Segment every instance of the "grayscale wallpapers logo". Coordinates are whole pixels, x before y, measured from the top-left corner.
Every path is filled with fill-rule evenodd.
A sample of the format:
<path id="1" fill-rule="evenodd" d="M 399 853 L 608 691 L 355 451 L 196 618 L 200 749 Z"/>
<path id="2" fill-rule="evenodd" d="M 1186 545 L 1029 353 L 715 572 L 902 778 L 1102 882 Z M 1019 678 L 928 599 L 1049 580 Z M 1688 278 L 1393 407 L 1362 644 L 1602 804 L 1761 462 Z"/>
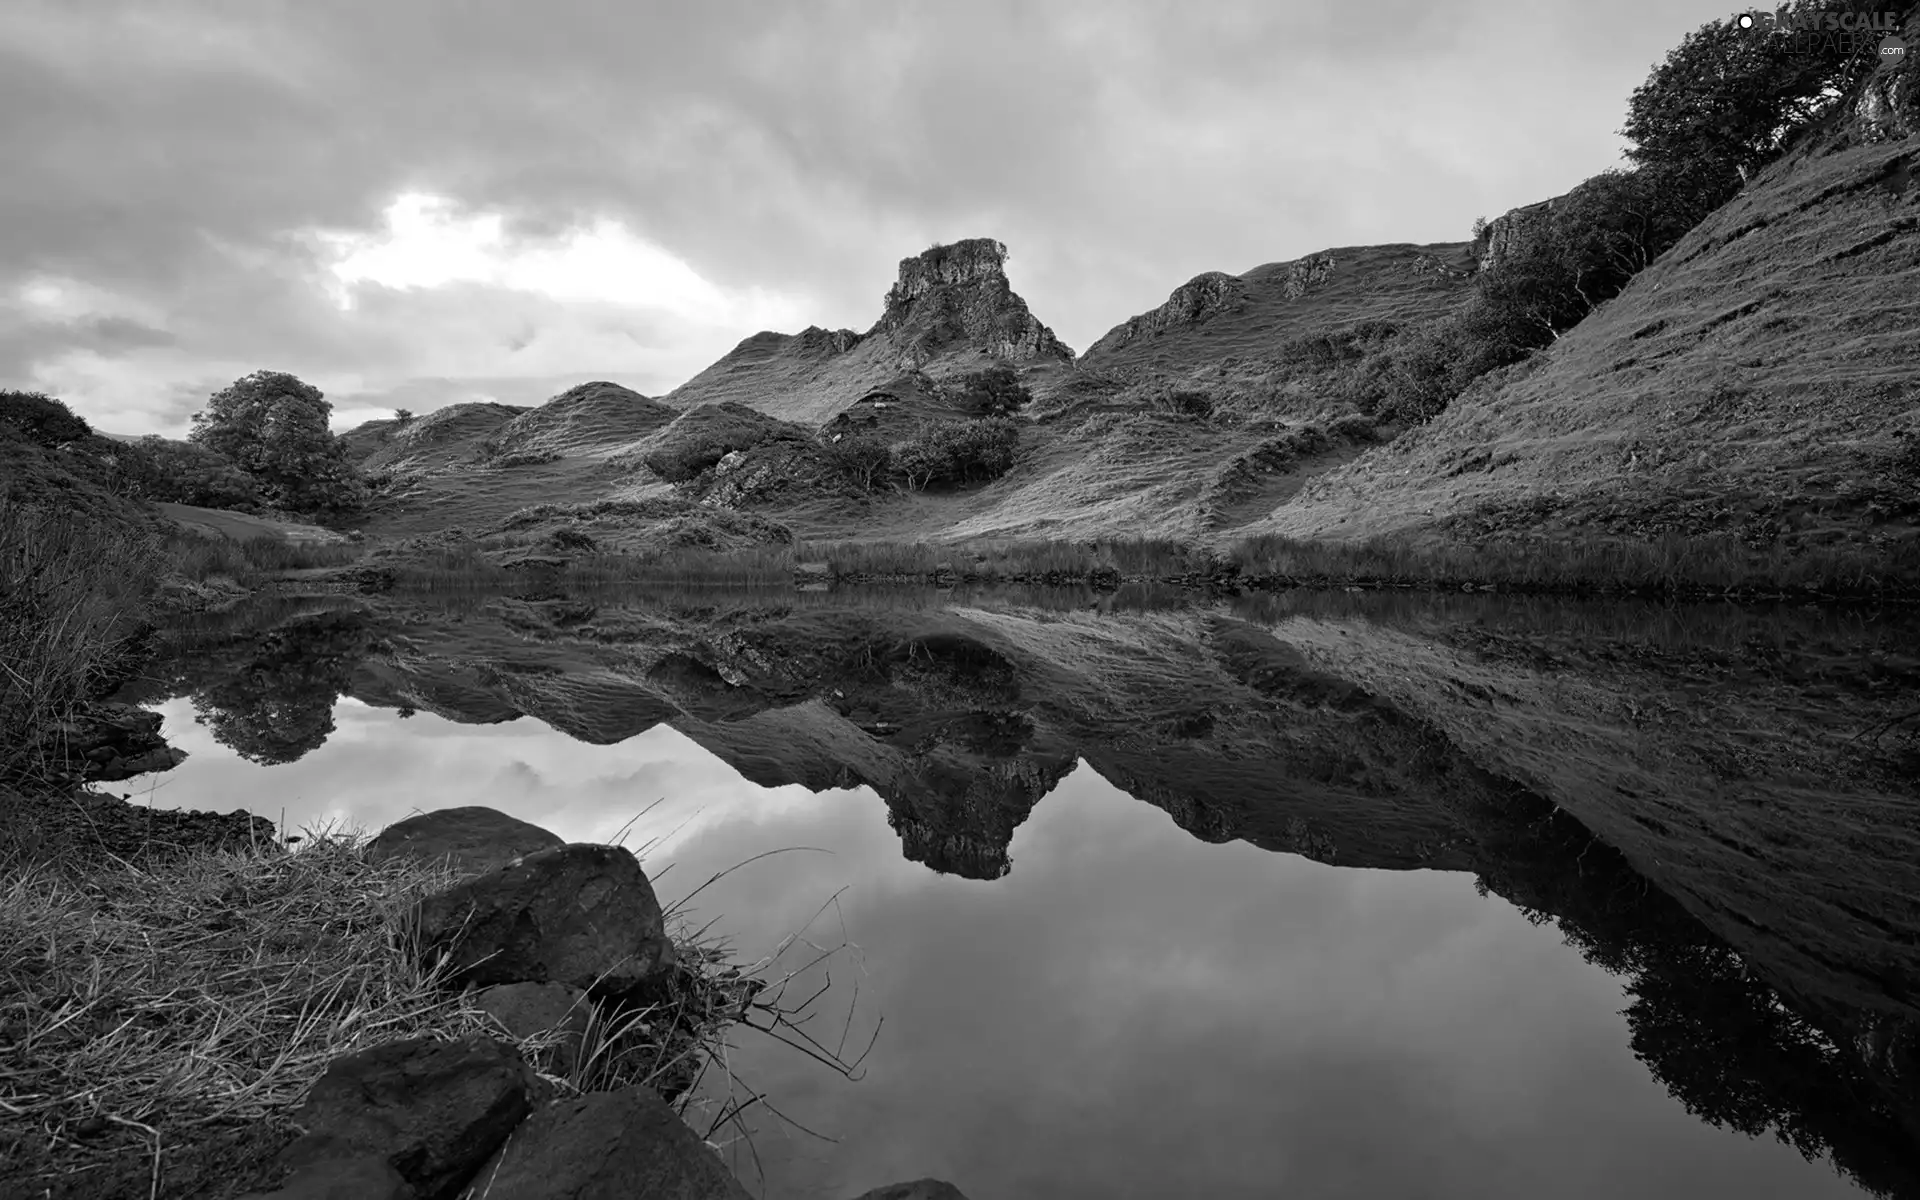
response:
<path id="1" fill-rule="evenodd" d="M 1800 57 L 1876 55 L 1881 70 L 1902 64 L 1908 49 L 1900 34 L 1903 16 L 1897 12 L 1862 13 L 1856 12 L 1814 12 L 1792 13 L 1783 8 L 1775 12 L 1756 10 L 1740 13 L 1735 22 L 1739 29 L 1792 38 L 1791 52 Z"/>

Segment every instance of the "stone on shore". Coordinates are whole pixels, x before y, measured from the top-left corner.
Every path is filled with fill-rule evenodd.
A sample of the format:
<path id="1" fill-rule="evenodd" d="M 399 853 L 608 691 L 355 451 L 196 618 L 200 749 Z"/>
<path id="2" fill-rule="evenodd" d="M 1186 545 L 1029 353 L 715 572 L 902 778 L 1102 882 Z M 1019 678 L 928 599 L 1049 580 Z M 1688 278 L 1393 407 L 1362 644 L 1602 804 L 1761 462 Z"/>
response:
<path id="1" fill-rule="evenodd" d="M 601 999 L 628 995 L 661 977 L 675 965 L 674 949 L 665 932 L 663 912 L 638 861 L 624 848 L 594 844 L 575 844 L 540 851 L 421 900 L 418 911 L 423 950 L 430 955 L 446 950 L 455 982 L 479 985 L 555 982 L 586 990 Z"/>
<path id="2" fill-rule="evenodd" d="M 634 1087 L 614 1092 L 591 1093 L 553 1103 L 529 1117 L 476 1176 L 469 1194 L 476 1200 L 597 1200 L 602 1197 L 645 1197 L 649 1200 L 748 1200 L 750 1195 L 715 1153 L 650 1088 Z"/>
<path id="3" fill-rule="evenodd" d="M 358 1160 L 371 1159 L 388 1164 L 422 1200 L 449 1200 L 526 1116 L 549 1098 L 550 1090 L 511 1046 L 485 1037 L 446 1042 L 424 1037 L 388 1043 L 335 1059 L 309 1092 L 293 1119 L 306 1132 L 281 1153 L 278 1164 L 291 1172 L 275 1197 L 334 1195 L 334 1180 L 378 1181 L 379 1173 Z"/>
<path id="4" fill-rule="evenodd" d="M 492 986 L 479 991 L 474 998 L 475 1005 L 494 1019 L 509 1036 L 521 1040 L 552 1032 L 560 1034 L 555 1066 L 561 1074 L 570 1071 L 575 1062 L 591 1018 L 592 1010 L 583 990 L 558 983 L 519 982 Z"/>
<path id="5" fill-rule="evenodd" d="M 542 828 L 485 806 L 462 806 L 416 815 L 387 826 L 367 847 L 367 860 L 374 863 L 401 856 L 431 861 L 450 859 L 462 874 L 479 874 L 503 867 L 524 855 L 565 845 L 564 839 Z"/>

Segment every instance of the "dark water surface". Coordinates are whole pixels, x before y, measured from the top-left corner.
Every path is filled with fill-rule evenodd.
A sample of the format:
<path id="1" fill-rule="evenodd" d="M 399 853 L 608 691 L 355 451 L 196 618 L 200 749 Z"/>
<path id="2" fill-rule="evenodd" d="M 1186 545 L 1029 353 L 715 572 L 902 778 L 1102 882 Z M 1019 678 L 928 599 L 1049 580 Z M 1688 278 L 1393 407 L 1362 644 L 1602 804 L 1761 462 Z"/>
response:
<path id="1" fill-rule="evenodd" d="M 157 805 L 257 812 L 299 827 L 342 821 L 373 829 L 416 810 L 485 803 L 582 842 L 628 836 L 666 901 L 761 853 L 694 901 L 749 961 L 787 946 L 768 974 L 797 970 L 796 997 L 824 988 L 809 1033 L 850 1057 L 874 1043 L 854 1081 L 748 1029 L 733 1037 L 734 1095 L 762 1094 L 752 1144 L 729 1147 L 749 1188 L 770 1197 L 848 1197 L 889 1180 L 938 1175 L 978 1200 L 1024 1197 L 1766 1197 L 1913 1196 L 1919 1158 L 1915 755 L 1902 730 L 1861 738 L 1913 702 L 1918 639 L 1910 619 L 1525 604 L 1493 598 L 1323 597 L 1198 606 L 1006 594 L 944 597 L 651 596 L 288 603 L 181 627 L 153 679 L 127 693 L 164 713 L 183 766 L 124 786 Z"/>

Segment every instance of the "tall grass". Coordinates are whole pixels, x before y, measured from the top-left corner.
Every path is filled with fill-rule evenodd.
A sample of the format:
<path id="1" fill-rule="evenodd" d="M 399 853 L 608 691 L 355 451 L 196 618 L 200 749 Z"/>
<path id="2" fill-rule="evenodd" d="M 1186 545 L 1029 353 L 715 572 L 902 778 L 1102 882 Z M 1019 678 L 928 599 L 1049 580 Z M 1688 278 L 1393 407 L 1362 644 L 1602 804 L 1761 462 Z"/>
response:
<path id="1" fill-rule="evenodd" d="M 0 494 L 0 777 L 38 774 L 61 749 L 40 745 L 41 734 L 65 720 L 88 694 L 90 680 L 115 653 L 118 643 L 142 623 L 162 554 L 158 538 L 145 531 L 15 502 Z"/>
<path id="2" fill-rule="evenodd" d="M 256 583 L 269 574 L 290 570 L 348 565 L 362 556 L 362 548 L 353 544 L 292 541 L 270 534 L 242 540 L 205 537 L 183 531 L 173 531 L 163 537 L 162 548 L 169 570 L 197 583 L 221 576 L 242 584 Z"/>

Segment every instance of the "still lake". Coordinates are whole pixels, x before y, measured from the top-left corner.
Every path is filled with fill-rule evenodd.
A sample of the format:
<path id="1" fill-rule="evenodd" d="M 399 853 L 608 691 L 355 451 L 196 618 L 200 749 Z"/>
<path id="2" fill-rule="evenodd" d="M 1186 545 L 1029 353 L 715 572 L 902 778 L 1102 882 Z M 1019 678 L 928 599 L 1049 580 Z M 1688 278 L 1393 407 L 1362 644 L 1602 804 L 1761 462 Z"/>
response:
<path id="1" fill-rule="evenodd" d="M 416 811 L 482 803 L 581 842 L 625 840 L 669 903 L 739 863 L 692 905 L 749 962 L 787 946 L 769 974 L 798 969 L 796 996 L 821 991 L 809 1033 L 864 1060 L 853 1080 L 751 1029 L 733 1034 L 732 1093 L 767 1096 L 729 1156 L 751 1191 L 775 1198 L 846 1198 L 885 1181 L 938 1176 L 979 1200 L 1031 1197 L 1823 1197 L 1908 1194 L 1920 1146 L 1916 1109 L 1912 763 L 1897 728 L 1870 753 L 1854 735 L 1897 708 L 1915 669 L 1911 618 L 1636 611 L 1474 599 L 1132 604 L 1068 594 L 899 599 L 761 594 L 285 601 L 175 629 L 156 676 L 128 694 L 162 713 L 183 765 L 115 788 L 154 806 L 260 813 L 295 830 L 343 823 L 373 830 Z"/>

